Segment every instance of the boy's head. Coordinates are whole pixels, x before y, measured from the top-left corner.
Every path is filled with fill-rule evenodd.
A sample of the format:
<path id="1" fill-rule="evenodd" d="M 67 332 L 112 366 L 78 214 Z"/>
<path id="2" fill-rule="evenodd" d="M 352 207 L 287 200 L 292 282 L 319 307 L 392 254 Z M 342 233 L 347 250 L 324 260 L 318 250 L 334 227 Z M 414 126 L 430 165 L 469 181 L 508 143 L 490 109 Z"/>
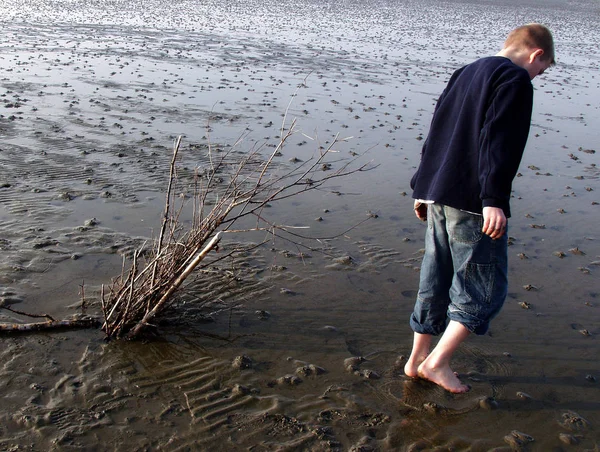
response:
<path id="1" fill-rule="evenodd" d="M 518 27 L 510 32 L 504 44 L 505 48 L 514 46 L 518 48 L 531 50 L 540 49 L 544 51 L 541 57 L 542 61 L 550 62 L 550 66 L 555 64 L 554 46 L 553 37 L 549 29 L 543 25 L 536 23 L 531 23 Z"/>
<path id="2" fill-rule="evenodd" d="M 554 44 L 552 35 L 549 29 L 543 25 L 536 23 L 532 23 L 515 28 L 510 32 L 504 44 L 504 46 L 500 54 L 508 57 L 516 64 L 528 70 L 531 79 L 538 75 L 542 74 L 547 68 L 555 64 Z"/>

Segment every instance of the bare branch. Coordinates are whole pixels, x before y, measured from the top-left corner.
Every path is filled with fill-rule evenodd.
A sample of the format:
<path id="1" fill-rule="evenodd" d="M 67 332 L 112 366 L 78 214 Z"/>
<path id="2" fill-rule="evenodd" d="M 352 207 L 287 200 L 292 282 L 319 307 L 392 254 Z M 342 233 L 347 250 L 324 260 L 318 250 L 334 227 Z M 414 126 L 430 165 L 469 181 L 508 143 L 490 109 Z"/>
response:
<path id="1" fill-rule="evenodd" d="M 329 181 L 372 169 L 370 164 L 356 165 L 358 157 L 340 159 L 336 147 L 348 139 L 336 136 L 326 148 L 321 147 L 311 159 L 294 166 L 275 162 L 287 142 L 296 132 L 296 120 L 291 120 L 289 128 L 284 127 L 291 103 L 285 113 L 278 144 L 265 158 L 262 146 L 256 146 L 242 157 L 234 157 L 234 149 L 242 140 L 241 136 L 229 150 L 216 150 L 208 139 L 208 168 L 197 168 L 193 176 L 192 227 L 185 230 L 180 219 L 186 200 L 176 207 L 175 196 L 178 184 L 176 162 L 181 143 L 181 136 L 175 142 L 160 234 L 149 256 L 142 254 L 142 248 L 134 253 L 129 271 L 122 270 L 121 276 L 112 281 L 107 294 L 102 286 L 101 301 L 104 318 L 103 329 L 109 338 L 127 337 L 132 338 L 139 334 L 172 303 L 175 294 L 195 269 L 203 269 L 239 252 L 240 247 L 214 258 L 207 258 L 212 249 L 216 249 L 223 233 L 239 233 L 245 231 L 265 231 L 272 237 L 280 237 L 299 247 L 316 250 L 302 243 L 303 240 L 329 240 L 343 235 L 369 219 L 362 220 L 341 233 L 328 237 L 310 237 L 300 232 L 304 227 L 284 225 L 266 218 L 265 208 L 273 202 L 284 200 L 314 190 L 322 190 Z M 233 229 L 234 225 L 252 214 L 256 219 L 255 227 Z M 266 239 L 254 247 L 264 245 Z M 328 158 L 335 153 L 336 159 Z"/>

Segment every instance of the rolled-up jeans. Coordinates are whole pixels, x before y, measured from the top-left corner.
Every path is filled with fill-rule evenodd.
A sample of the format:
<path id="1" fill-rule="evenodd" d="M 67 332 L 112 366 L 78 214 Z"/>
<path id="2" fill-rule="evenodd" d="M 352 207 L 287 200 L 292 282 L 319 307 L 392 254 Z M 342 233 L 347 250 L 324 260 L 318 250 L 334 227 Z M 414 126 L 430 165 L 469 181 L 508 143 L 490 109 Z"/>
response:
<path id="1" fill-rule="evenodd" d="M 411 328 L 417 333 L 436 335 L 443 333 L 449 320 L 457 321 L 466 327 L 470 332 L 480 335 L 485 334 L 488 330 L 490 322 L 501 310 L 507 294 L 507 233 L 495 240 L 482 233 L 483 219 L 482 215 L 466 212 L 434 202 L 428 206 L 427 230 L 425 241 L 425 252 L 421 268 L 419 289 L 413 313 L 410 319 Z"/>

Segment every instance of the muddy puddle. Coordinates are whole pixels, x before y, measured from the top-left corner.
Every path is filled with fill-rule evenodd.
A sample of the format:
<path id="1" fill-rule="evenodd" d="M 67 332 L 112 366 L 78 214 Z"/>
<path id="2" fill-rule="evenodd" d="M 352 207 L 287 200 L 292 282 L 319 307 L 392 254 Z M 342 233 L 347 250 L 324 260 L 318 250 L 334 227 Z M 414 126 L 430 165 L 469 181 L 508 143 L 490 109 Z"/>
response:
<path id="1" fill-rule="evenodd" d="M 106 343 L 97 329 L 0 337 L 0 449 L 5 450 L 404 450 L 597 450 L 600 445 L 599 356 L 600 195 L 598 134 L 600 95 L 599 7 L 596 1 L 338 1 L 171 2 L 4 0 L 0 6 L 3 37 L 0 54 L 0 298 L 3 307 L 64 318 L 81 312 L 82 286 L 88 313 L 98 313 L 99 288 L 121 272 L 122 258 L 155 236 L 160 224 L 173 141 L 182 134 L 181 174 L 207 166 L 207 149 L 270 150 L 278 143 L 282 122 L 296 120 L 297 130 L 278 158 L 285 169 L 312 157 L 338 137 L 349 139 L 336 146 L 335 169 L 355 156 L 377 168 L 332 182 L 323 189 L 273 205 L 268 213 L 274 222 L 311 228 L 303 231 L 319 239 L 298 245 L 277 239 L 195 276 L 158 326 L 159 335 L 146 341 Z M 473 391 L 456 397 L 423 382 L 407 380 L 401 372 L 413 338 L 407 321 L 416 295 L 424 229 L 412 214 L 409 184 L 437 97 L 454 68 L 497 51 L 510 28 L 532 21 L 547 23 L 555 35 L 558 65 L 534 80 L 535 100 L 531 134 L 512 201 L 509 298 L 487 336 L 470 338 L 458 351 L 455 367 Z M 261 242 L 265 233 L 232 236 L 223 246 Z M 1 308 L 1 322 L 29 322 L 29 318 Z"/>

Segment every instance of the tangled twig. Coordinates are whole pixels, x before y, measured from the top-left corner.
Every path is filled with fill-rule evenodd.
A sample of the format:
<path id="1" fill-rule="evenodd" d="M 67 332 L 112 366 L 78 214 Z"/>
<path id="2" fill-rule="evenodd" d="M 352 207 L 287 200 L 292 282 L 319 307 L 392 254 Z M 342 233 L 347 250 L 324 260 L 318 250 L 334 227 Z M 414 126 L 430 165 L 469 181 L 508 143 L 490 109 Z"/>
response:
<path id="1" fill-rule="evenodd" d="M 326 161 L 339 143 L 345 141 L 337 136 L 327 148 L 323 148 L 311 159 L 293 166 L 276 165 L 275 159 L 281 152 L 286 142 L 295 132 L 295 120 L 287 130 L 282 125 L 280 142 L 266 158 L 262 156 L 260 148 L 250 151 L 240 160 L 232 154 L 233 148 L 218 155 L 212 146 L 208 147 L 209 167 L 202 172 L 196 171 L 194 180 L 193 215 L 191 226 L 186 231 L 179 218 L 181 211 L 175 208 L 175 191 L 178 186 L 177 161 L 182 137 L 177 138 L 174 146 L 164 212 L 159 236 L 151 250 L 140 249 L 134 253 L 129 270 L 125 272 L 125 261 L 121 275 L 107 287 L 102 287 L 101 301 L 104 318 L 102 328 L 109 338 L 136 337 L 172 304 L 173 296 L 192 272 L 198 268 L 205 268 L 221 258 L 205 260 L 211 251 L 216 250 L 224 233 L 234 232 L 233 227 L 243 218 L 255 216 L 256 226 L 243 230 L 268 231 L 275 236 L 286 236 L 291 241 L 304 236 L 292 231 L 292 227 L 277 224 L 265 218 L 263 212 L 268 204 L 322 188 L 327 181 L 369 169 L 366 164 L 353 167 L 356 157 L 343 161 L 338 159 L 339 168 L 330 170 L 332 163 Z M 329 171 L 322 171 L 325 165 Z"/>

